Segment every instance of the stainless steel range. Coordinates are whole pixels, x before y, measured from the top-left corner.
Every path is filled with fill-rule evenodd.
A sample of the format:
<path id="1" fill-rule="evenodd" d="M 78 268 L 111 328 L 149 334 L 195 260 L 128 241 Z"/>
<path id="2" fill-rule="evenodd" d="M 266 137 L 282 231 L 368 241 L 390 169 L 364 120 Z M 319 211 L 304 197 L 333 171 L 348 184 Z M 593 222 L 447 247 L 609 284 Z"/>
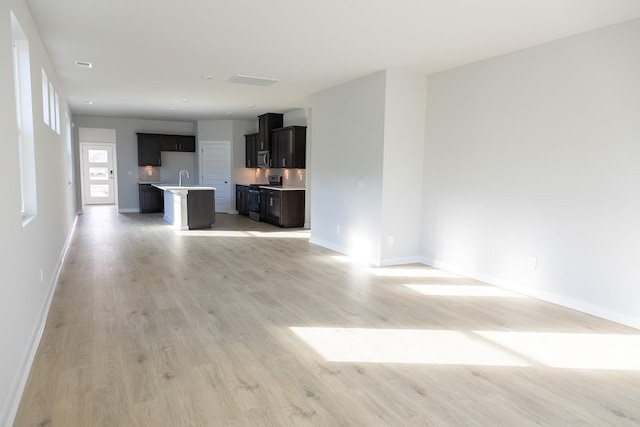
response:
<path id="1" fill-rule="evenodd" d="M 260 221 L 260 188 L 259 188 L 261 184 L 250 184 L 248 193 L 249 193 L 248 197 L 249 207 L 249 218 L 256 221 Z"/>
<path id="2" fill-rule="evenodd" d="M 265 206 L 260 207 L 266 203 L 265 196 L 265 190 L 259 188 L 267 185 L 264 184 L 249 184 L 249 218 L 256 221 L 259 221 L 264 219 Z M 268 186 L 275 187 L 282 187 L 282 175 L 269 175 L 269 182 Z M 261 210 L 263 211 L 261 216 Z"/>

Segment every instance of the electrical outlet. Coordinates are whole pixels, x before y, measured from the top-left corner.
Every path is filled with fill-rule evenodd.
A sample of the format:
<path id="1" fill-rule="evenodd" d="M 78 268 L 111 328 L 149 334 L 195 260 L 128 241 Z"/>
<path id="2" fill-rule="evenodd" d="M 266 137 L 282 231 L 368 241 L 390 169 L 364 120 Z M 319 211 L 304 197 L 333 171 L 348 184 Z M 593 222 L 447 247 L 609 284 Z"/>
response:
<path id="1" fill-rule="evenodd" d="M 336 233 L 339 234 L 340 234 L 341 230 L 341 226 L 339 225 L 337 225 L 336 229 Z"/>
<path id="2" fill-rule="evenodd" d="M 394 236 L 390 235 L 392 236 L 388 236 L 388 244 L 389 246 L 393 246 L 394 242 Z"/>
<path id="3" fill-rule="evenodd" d="M 532 255 L 529 259 L 528 266 L 530 270 L 535 270 L 537 267 L 537 258 L 533 256 Z"/>
<path id="4" fill-rule="evenodd" d="M 365 180 L 358 180 L 357 185 L 358 188 L 361 189 L 365 187 Z"/>

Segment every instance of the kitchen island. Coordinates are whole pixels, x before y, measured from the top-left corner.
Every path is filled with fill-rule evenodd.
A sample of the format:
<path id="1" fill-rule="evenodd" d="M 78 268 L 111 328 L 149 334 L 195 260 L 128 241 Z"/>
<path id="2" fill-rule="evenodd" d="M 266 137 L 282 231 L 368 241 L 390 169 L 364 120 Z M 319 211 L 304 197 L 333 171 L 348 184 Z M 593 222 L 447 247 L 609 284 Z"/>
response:
<path id="1" fill-rule="evenodd" d="M 210 228 L 215 221 L 215 187 L 195 186 L 186 186 L 159 184 L 152 184 L 156 187 L 164 192 L 164 219 L 171 224 L 177 229 L 182 231 L 189 230 Z"/>

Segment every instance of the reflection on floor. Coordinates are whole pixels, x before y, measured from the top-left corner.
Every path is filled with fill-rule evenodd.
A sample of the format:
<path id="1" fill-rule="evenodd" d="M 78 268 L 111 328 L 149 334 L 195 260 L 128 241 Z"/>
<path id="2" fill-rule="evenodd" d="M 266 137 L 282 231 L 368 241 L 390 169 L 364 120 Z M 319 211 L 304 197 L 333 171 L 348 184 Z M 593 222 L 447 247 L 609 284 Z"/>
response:
<path id="1" fill-rule="evenodd" d="M 640 425 L 640 331 L 498 289 L 476 281 L 419 265 L 380 268 L 345 261 L 343 256 L 309 243 L 307 230 L 283 230 L 236 215 L 218 215 L 214 229 L 191 233 L 173 231 L 158 214 L 117 214 L 114 207 L 88 207 L 79 220 L 15 425 L 106 426 L 286 426 L 290 425 L 351 426 Z"/>

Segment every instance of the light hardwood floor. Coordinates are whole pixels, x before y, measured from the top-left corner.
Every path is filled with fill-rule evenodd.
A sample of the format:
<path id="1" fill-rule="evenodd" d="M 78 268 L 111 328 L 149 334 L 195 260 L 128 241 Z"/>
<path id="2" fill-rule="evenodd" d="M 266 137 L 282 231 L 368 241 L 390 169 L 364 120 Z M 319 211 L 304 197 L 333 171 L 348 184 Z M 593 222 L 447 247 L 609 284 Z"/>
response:
<path id="1" fill-rule="evenodd" d="M 305 231 L 285 231 L 238 216 L 219 215 L 213 231 L 176 233 L 156 214 L 116 214 L 112 207 L 93 207 L 81 216 L 58 284 L 45 329 L 15 423 L 20 426 L 518 426 L 640 425 L 640 371 L 637 363 L 639 331 L 533 299 L 500 294 L 496 288 L 419 265 L 377 269 L 349 262 L 345 257 L 309 243 Z"/>

